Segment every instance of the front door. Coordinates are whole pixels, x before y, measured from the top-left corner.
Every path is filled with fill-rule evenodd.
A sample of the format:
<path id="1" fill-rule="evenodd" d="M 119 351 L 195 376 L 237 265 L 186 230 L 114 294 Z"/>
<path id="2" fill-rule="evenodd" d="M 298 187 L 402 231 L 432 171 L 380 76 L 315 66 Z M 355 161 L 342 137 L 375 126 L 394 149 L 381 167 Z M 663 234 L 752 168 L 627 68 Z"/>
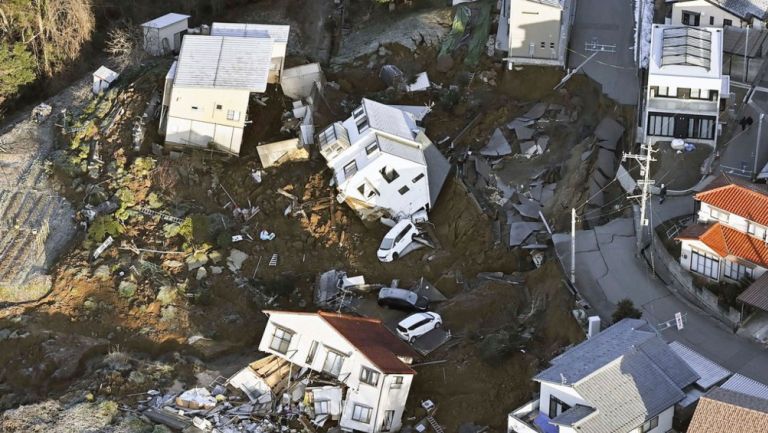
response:
<path id="1" fill-rule="evenodd" d="M 675 115 L 674 136 L 676 138 L 684 138 L 682 139 L 688 138 L 688 126 L 689 120 L 687 116 L 683 115 Z"/>

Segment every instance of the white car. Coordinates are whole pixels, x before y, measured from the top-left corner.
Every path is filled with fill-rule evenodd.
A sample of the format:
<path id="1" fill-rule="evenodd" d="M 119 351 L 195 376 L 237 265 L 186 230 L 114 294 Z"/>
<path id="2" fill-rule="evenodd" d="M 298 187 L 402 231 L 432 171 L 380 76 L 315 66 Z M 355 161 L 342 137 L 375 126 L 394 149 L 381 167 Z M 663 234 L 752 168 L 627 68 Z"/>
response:
<path id="1" fill-rule="evenodd" d="M 425 334 L 434 329 L 442 327 L 442 319 L 439 314 L 432 312 L 421 312 L 410 315 L 397 324 L 397 333 L 400 338 L 409 342 L 413 342 L 416 338 Z"/>
<path id="2" fill-rule="evenodd" d="M 377 252 L 378 259 L 382 262 L 390 262 L 397 259 L 406 247 L 412 242 L 413 237 L 420 232 L 412 221 L 405 219 L 397 223 L 384 237 Z"/>

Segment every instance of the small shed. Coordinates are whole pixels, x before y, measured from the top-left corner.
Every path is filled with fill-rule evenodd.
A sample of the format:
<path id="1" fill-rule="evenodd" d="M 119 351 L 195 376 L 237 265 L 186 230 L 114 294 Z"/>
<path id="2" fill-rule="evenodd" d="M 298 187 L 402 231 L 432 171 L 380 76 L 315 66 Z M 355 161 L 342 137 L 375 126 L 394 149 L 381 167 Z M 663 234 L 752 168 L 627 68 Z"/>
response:
<path id="1" fill-rule="evenodd" d="M 183 34 L 187 32 L 189 15 L 174 13 L 169 13 L 142 24 L 143 44 L 145 51 L 151 55 L 156 56 L 160 56 L 172 52 L 178 52 L 181 47 L 181 41 Z"/>
<path id="2" fill-rule="evenodd" d="M 104 66 L 101 66 L 98 70 L 93 73 L 93 94 L 99 94 L 108 89 L 114 81 L 118 78 L 119 74 L 115 72 Z"/>

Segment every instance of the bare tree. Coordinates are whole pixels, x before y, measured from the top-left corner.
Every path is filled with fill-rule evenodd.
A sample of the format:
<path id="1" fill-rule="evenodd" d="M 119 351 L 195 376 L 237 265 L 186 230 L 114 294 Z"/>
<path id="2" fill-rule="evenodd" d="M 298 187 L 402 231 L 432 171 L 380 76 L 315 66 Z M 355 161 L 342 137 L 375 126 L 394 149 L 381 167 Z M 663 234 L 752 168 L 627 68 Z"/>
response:
<path id="1" fill-rule="evenodd" d="M 110 55 L 117 67 L 124 68 L 137 63 L 141 61 L 144 52 L 141 46 L 142 40 L 142 36 L 138 26 L 134 26 L 131 22 L 126 21 L 119 24 L 114 27 L 108 32 L 105 47 L 105 52 Z"/>

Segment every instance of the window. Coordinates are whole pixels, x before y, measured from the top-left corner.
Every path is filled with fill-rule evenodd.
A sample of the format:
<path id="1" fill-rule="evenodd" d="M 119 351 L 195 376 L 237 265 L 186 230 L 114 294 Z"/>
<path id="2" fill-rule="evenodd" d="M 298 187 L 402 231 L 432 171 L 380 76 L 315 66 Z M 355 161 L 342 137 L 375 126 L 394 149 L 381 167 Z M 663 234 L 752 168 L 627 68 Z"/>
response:
<path id="1" fill-rule="evenodd" d="M 422 173 L 413 178 L 412 183 L 415 183 L 419 181 L 426 176 Z"/>
<path id="2" fill-rule="evenodd" d="M 379 374 L 377 371 L 370 369 L 366 367 L 362 367 L 360 374 L 360 381 L 369 385 L 373 386 L 377 386 L 379 378 Z"/>
<path id="3" fill-rule="evenodd" d="M 724 263 L 724 273 L 725 277 L 735 281 L 741 281 L 745 276 L 752 277 L 752 269 L 744 265 L 734 262 L 726 260 Z"/>
<path id="4" fill-rule="evenodd" d="M 330 401 L 328 400 L 316 400 L 314 403 L 315 414 L 317 415 L 321 415 L 330 414 Z"/>
<path id="5" fill-rule="evenodd" d="M 710 91 L 708 90 L 696 89 L 691 89 L 690 92 L 690 99 L 711 100 L 710 95 Z"/>
<path id="6" fill-rule="evenodd" d="M 670 137 L 674 136 L 674 129 L 675 123 L 673 114 L 650 113 L 648 120 L 648 135 L 655 136 L 663 136 Z"/>
<path id="7" fill-rule="evenodd" d="M 388 169 L 387 167 L 383 167 L 380 171 L 381 174 L 388 183 L 391 183 L 399 177 L 399 175 L 395 169 Z"/>
<path id="8" fill-rule="evenodd" d="M 408 186 L 403 186 L 397 191 L 401 194 L 399 195 L 405 195 L 409 190 Z"/>
<path id="9" fill-rule="evenodd" d="M 691 271 L 715 280 L 719 279 L 720 272 L 719 267 L 719 260 L 716 256 L 695 250 L 692 250 L 691 255 L 691 265 L 690 267 Z"/>
<path id="10" fill-rule="evenodd" d="M 709 139 L 713 139 L 715 131 L 715 119 L 707 117 L 694 117 L 688 116 L 688 138 Z"/>
<path id="11" fill-rule="evenodd" d="M 671 97 L 676 96 L 671 94 L 670 87 L 666 86 L 652 86 L 651 88 L 652 92 L 652 96 L 663 97 Z"/>
<path id="12" fill-rule="evenodd" d="M 376 142 L 374 142 L 366 146 L 366 153 L 367 155 L 371 155 L 374 152 L 379 149 L 378 143 Z"/>
<path id="13" fill-rule="evenodd" d="M 194 110 L 198 110 L 198 106 L 191 106 L 191 109 Z"/>
<path id="14" fill-rule="evenodd" d="M 554 42 L 550 42 L 550 48 L 553 49 L 555 48 L 555 44 Z"/>
<path id="15" fill-rule="evenodd" d="M 384 418 L 383 418 L 381 431 L 383 432 L 387 432 L 391 430 L 394 418 L 395 411 L 393 410 L 386 410 L 384 414 Z"/>
<path id="16" fill-rule="evenodd" d="M 391 388 L 401 388 L 403 384 L 403 376 L 394 376 L 393 379 L 393 381 L 390 387 Z"/>
<path id="17" fill-rule="evenodd" d="M 715 20 L 714 16 L 710 16 L 709 23 L 710 25 L 714 25 L 715 21 Z"/>
<path id="18" fill-rule="evenodd" d="M 653 418 L 648 420 L 642 424 L 641 429 L 641 433 L 646 433 L 652 430 L 658 426 L 658 423 L 659 417 L 657 416 Z"/>
<path id="19" fill-rule="evenodd" d="M 687 11 L 682 11 L 682 22 L 684 25 L 695 26 L 699 26 L 700 22 L 700 14 L 698 13 Z"/>
<path id="20" fill-rule="evenodd" d="M 230 120 L 238 121 L 240 118 L 240 112 L 233 110 L 228 110 L 227 113 L 227 119 Z"/>
<path id="21" fill-rule="evenodd" d="M 276 327 L 273 336 L 272 340 L 270 344 L 270 349 L 271 349 L 282 354 L 286 354 L 288 350 L 293 334 L 293 332 L 283 328 Z"/>
<path id="22" fill-rule="evenodd" d="M 217 110 L 221 110 L 223 108 L 222 105 L 217 104 L 216 107 Z"/>
<path id="23" fill-rule="evenodd" d="M 326 356 L 322 371 L 334 377 L 338 377 L 345 359 L 345 356 L 337 352 L 329 350 Z"/>
<path id="24" fill-rule="evenodd" d="M 552 395 L 550 395 L 549 410 L 548 414 L 550 419 L 552 419 L 556 417 L 560 414 L 571 408 L 571 407 Z"/>
<path id="25" fill-rule="evenodd" d="M 371 418 L 372 408 L 358 404 L 354 404 L 353 408 L 352 419 L 359 422 L 364 423 L 369 423 Z"/>
<path id="26" fill-rule="evenodd" d="M 545 48 L 546 46 L 546 42 L 542 41 L 541 43 L 540 41 L 540 46 L 541 48 Z"/>
<path id="27" fill-rule="evenodd" d="M 345 178 L 349 178 L 353 176 L 357 173 L 358 169 L 355 160 L 352 160 L 344 166 L 344 172 Z"/>
<path id="28" fill-rule="evenodd" d="M 367 199 L 379 194 L 379 192 L 366 180 L 365 182 L 358 187 L 358 191 Z"/>
<path id="29" fill-rule="evenodd" d="M 729 214 L 711 206 L 710 211 L 710 216 L 715 219 L 727 223 L 729 218 Z"/>
<path id="30" fill-rule="evenodd" d="M 749 221 L 747 227 L 747 232 L 751 235 L 760 239 L 761 240 L 765 240 L 766 236 L 766 228 Z"/>
<path id="31" fill-rule="evenodd" d="M 723 22 L 723 26 L 732 26 L 733 24 L 732 20 L 728 19 L 724 19 Z"/>
<path id="32" fill-rule="evenodd" d="M 306 364 L 307 364 L 311 365 L 314 360 L 318 345 L 318 341 L 312 341 L 306 360 Z"/>
<path id="33" fill-rule="evenodd" d="M 359 106 L 361 107 L 356 108 L 352 113 L 359 133 L 362 133 L 369 128 L 368 119 L 363 107 L 364 106 Z"/>

